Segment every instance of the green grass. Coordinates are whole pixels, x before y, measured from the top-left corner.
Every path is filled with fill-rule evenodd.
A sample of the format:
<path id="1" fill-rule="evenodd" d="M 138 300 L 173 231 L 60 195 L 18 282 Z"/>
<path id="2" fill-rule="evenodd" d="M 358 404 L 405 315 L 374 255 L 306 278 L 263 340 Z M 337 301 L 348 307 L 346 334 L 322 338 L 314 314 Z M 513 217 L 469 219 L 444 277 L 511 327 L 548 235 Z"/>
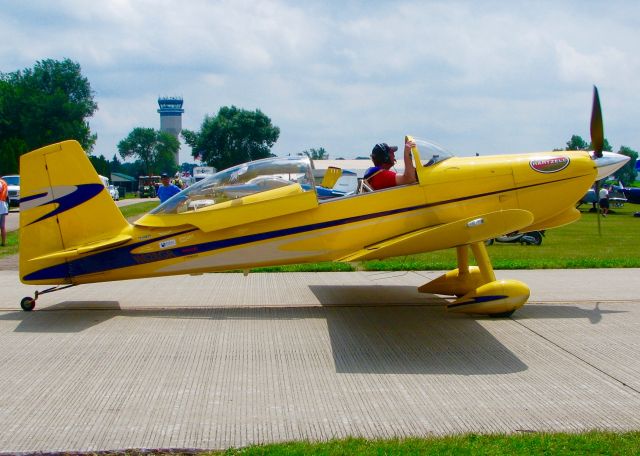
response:
<path id="1" fill-rule="evenodd" d="M 7 232 L 6 240 L 6 244 L 4 247 L 0 247 L 0 258 L 6 256 L 14 255 L 18 253 L 19 249 L 19 238 L 18 231 L 13 231 L 11 232 Z"/>
<path id="2" fill-rule="evenodd" d="M 245 455 L 391 455 L 520 455 L 542 454 L 565 455 L 585 454 L 592 455 L 604 454 L 629 455 L 637 454 L 640 449 L 640 432 L 618 434 L 612 433 L 592 432 L 583 434 L 532 434 L 511 436 L 499 435 L 480 435 L 474 434 L 437 438 L 420 438 L 381 440 L 349 439 L 332 441 L 324 443 L 292 442 L 290 443 L 248 447 L 243 449 L 214 452 L 208 454 Z"/>
<path id="3" fill-rule="evenodd" d="M 243 448 L 204 452 L 192 451 L 185 452 L 175 451 L 155 451 L 150 454 L 159 455 L 195 454 L 216 456 L 223 455 L 287 455 L 325 455 L 329 456 L 356 455 L 508 455 L 629 455 L 640 454 L 640 432 L 619 433 L 605 432 L 590 432 L 580 434 L 552 433 L 532 433 L 517 435 L 484 435 L 472 434 L 445 437 L 374 440 L 351 438 L 318 443 L 302 442 L 290 442 L 278 444 L 256 445 Z M 111 453 L 135 456 L 149 453 L 133 450 L 125 452 Z"/>
<path id="4" fill-rule="evenodd" d="M 159 201 L 157 200 L 142 202 L 120 207 L 120 210 L 125 218 L 129 218 L 142 215 L 148 212 L 153 209 L 159 205 Z"/>
<path id="5" fill-rule="evenodd" d="M 618 434 L 598 432 L 582 434 L 532 434 L 512 436 L 496 435 L 469 435 L 422 439 L 418 438 L 385 440 L 346 439 L 320 443 L 294 442 L 282 444 L 259 446 L 208 454 L 245 455 L 392 455 L 521 455 L 542 454 L 565 455 L 585 454 L 593 455 L 603 454 L 631 455 L 640 452 L 640 432 Z"/>

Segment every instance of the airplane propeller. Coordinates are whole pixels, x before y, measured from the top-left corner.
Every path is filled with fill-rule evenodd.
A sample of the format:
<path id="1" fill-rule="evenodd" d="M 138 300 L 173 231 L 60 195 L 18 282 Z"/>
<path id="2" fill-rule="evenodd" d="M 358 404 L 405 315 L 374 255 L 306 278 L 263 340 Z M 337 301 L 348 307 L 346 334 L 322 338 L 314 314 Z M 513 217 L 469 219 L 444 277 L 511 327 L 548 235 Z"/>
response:
<path id="1" fill-rule="evenodd" d="M 599 194 L 601 186 L 599 182 L 617 170 L 630 159 L 626 156 L 609 152 L 603 152 L 604 144 L 604 134 L 602 113 L 598 90 L 596 86 L 594 86 L 592 111 L 590 129 L 591 139 L 591 143 L 593 150 L 593 158 L 598 169 L 598 173 L 594 184 L 594 188 L 598 206 L 598 215 L 597 219 L 598 233 L 601 237 L 601 221 L 599 216 L 601 212 L 599 205 Z"/>
<path id="2" fill-rule="evenodd" d="M 594 152 L 594 158 L 598 159 L 603 157 L 604 137 L 603 123 L 601 107 L 597 88 L 594 84 L 593 101 L 590 128 L 591 142 Z M 600 216 L 601 210 L 599 200 L 600 184 L 600 180 L 596 179 L 594 184 L 595 196 L 598 201 L 597 224 L 599 236 L 602 236 Z"/>
<path id="3" fill-rule="evenodd" d="M 595 158 L 603 158 L 604 137 L 602 113 L 601 108 L 598 91 L 596 86 L 594 86 L 594 90 L 592 111 L 590 128 L 591 140 Z"/>

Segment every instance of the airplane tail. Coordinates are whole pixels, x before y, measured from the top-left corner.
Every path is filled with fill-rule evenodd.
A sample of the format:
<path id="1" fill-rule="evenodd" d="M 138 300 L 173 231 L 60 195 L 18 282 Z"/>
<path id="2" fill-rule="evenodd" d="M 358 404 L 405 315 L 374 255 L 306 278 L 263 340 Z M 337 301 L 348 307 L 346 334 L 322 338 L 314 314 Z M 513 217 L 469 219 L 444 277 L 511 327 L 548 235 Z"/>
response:
<path id="1" fill-rule="evenodd" d="M 21 185 L 20 216 L 20 258 L 19 265 L 21 281 L 25 283 L 40 283 L 55 284 L 72 283 L 72 274 L 67 265 L 67 260 L 72 259 L 82 253 L 107 247 L 131 239 L 125 232 L 130 225 L 117 207 L 79 143 L 75 141 L 66 141 L 41 148 L 21 156 L 20 163 Z"/>

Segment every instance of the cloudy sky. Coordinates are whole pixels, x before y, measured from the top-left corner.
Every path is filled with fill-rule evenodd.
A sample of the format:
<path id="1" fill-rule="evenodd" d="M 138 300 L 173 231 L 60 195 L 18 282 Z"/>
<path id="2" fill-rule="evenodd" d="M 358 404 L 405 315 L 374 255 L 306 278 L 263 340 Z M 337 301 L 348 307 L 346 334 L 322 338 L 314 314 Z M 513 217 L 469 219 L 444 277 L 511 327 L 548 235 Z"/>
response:
<path id="1" fill-rule="evenodd" d="M 563 146 L 573 133 L 588 139 L 592 86 L 599 86 L 605 122 L 605 134 L 616 151 L 622 144 L 640 151 L 640 1 L 387 1 L 183 0 L 103 0 L 95 3 L 79 0 L 0 0 L 0 72 L 10 72 L 33 66 L 37 60 L 69 58 L 79 63 L 91 84 L 99 109 L 89 122 L 98 139 L 94 153 L 112 158 L 118 142 L 137 126 L 159 128 L 157 96 L 180 96 L 184 98 L 183 128 L 198 130 L 206 114 L 215 115 L 221 106 L 234 105 L 248 110 L 261 109 L 282 132 L 273 150 L 278 156 L 324 146 L 332 158 L 368 155 L 373 144 L 382 141 L 397 145 L 406 133 L 434 141 L 461 155 L 547 150 Z M 182 145 L 181 161 L 190 160 L 190 148 Z"/>

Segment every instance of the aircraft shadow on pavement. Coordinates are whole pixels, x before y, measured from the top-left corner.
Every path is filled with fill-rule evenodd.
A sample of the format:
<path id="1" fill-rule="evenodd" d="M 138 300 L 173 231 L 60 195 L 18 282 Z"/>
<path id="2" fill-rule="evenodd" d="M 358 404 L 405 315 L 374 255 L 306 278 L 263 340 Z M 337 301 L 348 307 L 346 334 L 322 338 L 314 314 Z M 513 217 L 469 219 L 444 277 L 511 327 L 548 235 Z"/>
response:
<path id="1" fill-rule="evenodd" d="M 366 286 L 311 286 L 312 291 L 324 306 L 336 370 L 341 373 L 481 375 L 519 372 L 527 369 L 526 365 L 473 318 L 465 315 L 446 313 L 444 307 L 447 301 L 435 295 L 417 293 L 415 286 L 372 287 Z M 420 298 L 425 305 L 415 305 Z"/>
<path id="2" fill-rule="evenodd" d="M 597 324 L 603 319 L 603 315 L 629 312 L 625 310 L 604 310 L 599 308 L 600 303 L 596 303 L 593 309 L 587 309 L 571 305 L 557 304 L 537 304 L 531 303 L 516 311 L 513 317 L 517 320 L 524 319 L 556 319 L 581 318 L 588 319 L 591 324 Z M 611 306 L 611 303 L 606 304 Z"/>
<path id="3" fill-rule="evenodd" d="M 120 309 L 120 303 L 116 301 L 66 301 L 32 312 L 18 311 L 0 315 L 0 320 L 9 320 L 20 321 L 20 324 L 16 327 L 15 332 L 52 333 L 73 333 L 80 332 L 114 317 Z M 63 310 L 77 311 L 71 314 Z M 92 312 L 80 312 L 89 310 Z"/>
<path id="4" fill-rule="evenodd" d="M 341 373 L 482 375 L 519 372 L 527 369 L 526 365 L 475 320 L 467 316 L 447 314 L 439 307 L 429 306 L 376 304 L 363 306 L 277 307 L 149 309 L 118 309 L 118 302 L 97 302 L 90 306 L 85 302 L 65 302 L 55 311 L 41 310 L 29 313 L 18 311 L 0 316 L 0 320 L 15 320 L 21 322 L 13 331 L 25 333 L 80 333 L 116 317 L 148 319 L 144 324 L 147 331 L 152 324 L 149 319 L 168 320 L 205 320 L 210 322 L 211 331 L 215 332 L 223 320 L 227 332 L 240 335 L 243 331 L 251 331 L 251 339 L 255 341 L 257 350 L 262 350 L 277 332 L 283 343 L 274 350 L 299 352 L 307 347 L 314 352 L 319 349 L 332 357 L 336 372 Z M 327 338 L 317 334 L 311 335 L 303 329 L 309 324 L 318 328 L 312 320 L 326 320 Z M 308 321 L 292 330 L 291 320 Z M 247 325 L 247 321 L 264 321 L 264 325 Z"/>
<path id="5" fill-rule="evenodd" d="M 527 369 L 526 365 L 479 323 L 480 318 L 444 312 L 445 300 L 437 296 L 417 293 L 415 287 L 407 286 L 378 287 L 364 286 L 326 286 L 310 286 L 322 307 L 249 307 L 151 308 L 122 309 L 119 301 L 65 301 L 29 313 L 21 311 L 6 313 L 0 319 L 20 321 L 15 332 L 52 333 L 73 333 L 83 331 L 118 316 L 166 319 L 189 319 L 217 321 L 249 320 L 274 322 L 277 332 L 281 321 L 312 319 L 326 319 L 331 354 L 337 373 L 420 374 L 483 375 L 520 372 Z M 595 324 L 601 320 L 603 314 L 625 312 L 616 310 L 587 309 L 574 306 L 533 304 L 517 311 L 513 318 L 584 318 Z M 500 323 L 511 324 L 508 319 Z"/>

